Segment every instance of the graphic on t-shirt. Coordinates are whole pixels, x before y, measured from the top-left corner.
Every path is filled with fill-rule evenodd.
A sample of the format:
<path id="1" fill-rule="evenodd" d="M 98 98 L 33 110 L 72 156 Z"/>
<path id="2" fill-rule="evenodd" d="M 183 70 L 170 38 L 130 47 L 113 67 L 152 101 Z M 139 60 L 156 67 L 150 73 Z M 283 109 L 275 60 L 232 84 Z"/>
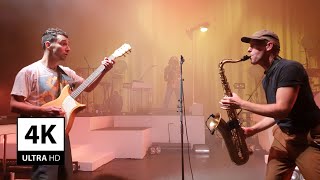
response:
<path id="1" fill-rule="evenodd" d="M 59 85 L 58 87 L 57 77 L 47 76 L 41 76 L 43 77 L 39 77 L 39 98 L 40 104 L 43 104 L 51 101 L 55 99 L 56 99 L 58 91 Z"/>
<path id="2" fill-rule="evenodd" d="M 57 98 L 60 94 L 58 94 L 59 92 L 59 88 L 58 81 L 56 76 L 52 77 L 53 76 L 41 76 L 43 77 L 39 77 L 39 100 L 40 104 L 44 104 L 53 100 Z M 68 84 L 68 82 L 72 81 L 71 78 L 65 75 L 62 75 L 61 85 L 63 85 L 60 87 L 63 87 Z M 61 92 L 61 89 L 60 90 Z"/>

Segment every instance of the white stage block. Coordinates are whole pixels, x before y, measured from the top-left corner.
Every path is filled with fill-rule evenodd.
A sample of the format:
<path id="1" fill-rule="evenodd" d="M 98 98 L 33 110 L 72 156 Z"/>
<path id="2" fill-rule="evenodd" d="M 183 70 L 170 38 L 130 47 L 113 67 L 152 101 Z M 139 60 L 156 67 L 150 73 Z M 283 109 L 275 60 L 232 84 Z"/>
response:
<path id="1" fill-rule="evenodd" d="M 4 125 L 0 125 L 0 155 L 1 159 L 3 157 L 4 149 L 4 135 L 8 136 L 7 137 L 6 142 L 6 158 L 9 159 L 16 159 L 17 154 L 16 153 L 17 149 L 16 140 L 17 139 L 16 134 L 17 127 L 16 124 L 6 124 Z M 0 119 L 1 121 L 1 117 Z"/>
<path id="2" fill-rule="evenodd" d="M 202 116 L 203 114 L 203 104 L 198 103 L 194 103 L 190 106 L 189 111 L 194 116 Z"/>
<path id="3" fill-rule="evenodd" d="M 73 161 L 78 161 L 79 166 L 80 166 L 79 170 L 82 171 L 93 171 L 103 165 L 111 161 L 115 158 L 115 154 L 113 152 L 103 151 L 101 152 L 96 149 L 100 149 L 94 146 L 90 145 L 86 144 L 88 145 L 83 145 L 73 146 L 72 149 L 72 157 Z"/>
<path id="4" fill-rule="evenodd" d="M 154 143 L 177 143 L 181 142 L 180 124 L 180 116 L 114 116 L 114 127 L 151 127 L 151 141 Z M 186 122 L 187 126 L 186 128 L 183 120 L 184 132 L 184 138 L 186 141 L 186 131 L 188 134 L 189 140 L 191 145 L 196 144 L 205 144 L 205 121 L 203 116 L 186 116 Z M 186 130 L 187 127 L 187 131 Z"/>
<path id="5" fill-rule="evenodd" d="M 116 158 L 124 158 L 143 159 L 148 149 L 152 145 L 151 138 L 151 129 L 143 127 L 117 127 L 113 128 L 107 128 L 95 130 L 90 133 L 91 139 L 91 144 L 97 144 L 100 149 L 105 149 L 114 152 Z"/>

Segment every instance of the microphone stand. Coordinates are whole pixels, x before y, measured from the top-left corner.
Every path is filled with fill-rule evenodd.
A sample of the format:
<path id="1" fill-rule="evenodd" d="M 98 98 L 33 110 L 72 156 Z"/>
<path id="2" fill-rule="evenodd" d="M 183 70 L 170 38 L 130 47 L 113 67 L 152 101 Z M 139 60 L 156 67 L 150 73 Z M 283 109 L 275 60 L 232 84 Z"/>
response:
<path id="1" fill-rule="evenodd" d="M 183 145 L 183 113 L 184 115 L 183 108 L 183 100 L 184 102 L 183 93 L 183 81 L 182 70 L 182 66 L 184 62 L 184 59 L 182 55 L 181 54 L 180 67 L 180 97 L 178 101 L 179 101 L 178 110 L 180 113 L 180 118 L 181 134 L 181 159 L 182 175 L 182 180 L 184 180 L 184 162 Z"/>

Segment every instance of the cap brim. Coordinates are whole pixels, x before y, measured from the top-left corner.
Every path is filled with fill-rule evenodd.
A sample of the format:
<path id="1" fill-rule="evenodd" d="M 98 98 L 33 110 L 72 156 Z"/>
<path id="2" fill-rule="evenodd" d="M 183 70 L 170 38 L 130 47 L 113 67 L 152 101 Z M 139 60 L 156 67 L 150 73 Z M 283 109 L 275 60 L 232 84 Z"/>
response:
<path id="1" fill-rule="evenodd" d="M 246 43 L 250 43 L 251 40 L 258 40 L 260 41 L 264 40 L 268 40 L 264 38 L 260 38 L 252 36 L 244 36 L 246 37 L 242 37 L 241 40 L 242 42 Z"/>
<path id="2" fill-rule="evenodd" d="M 252 38 L 250 37 L 243 37 L 242 36 L 241 41 L 245 43 L 249 43 L 250 42 Z"/>

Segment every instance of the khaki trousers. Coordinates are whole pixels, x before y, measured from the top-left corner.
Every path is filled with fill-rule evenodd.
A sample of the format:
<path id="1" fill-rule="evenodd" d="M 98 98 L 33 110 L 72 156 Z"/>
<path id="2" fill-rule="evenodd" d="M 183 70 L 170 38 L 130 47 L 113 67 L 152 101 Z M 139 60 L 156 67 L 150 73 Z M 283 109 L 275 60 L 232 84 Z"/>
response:
<path id="1" fill-rule="evenodd" d="M 270 149 L 267 167 L 266 180 L 290 180 L 295 166 L 299 166 L 298 167 L 303 176 L 307 180 L 320 180 L 320 147 L 315 144 L 312 140 L 320 140 L 318 139 L 310 139 L 310 133 L 306 133 L 292 134 L 285 133 L 276 125 L 273 131 L 274 139 Z M 315 137 L 319 137 L 319 132 L 314 130 L 312 136 Z"/>

